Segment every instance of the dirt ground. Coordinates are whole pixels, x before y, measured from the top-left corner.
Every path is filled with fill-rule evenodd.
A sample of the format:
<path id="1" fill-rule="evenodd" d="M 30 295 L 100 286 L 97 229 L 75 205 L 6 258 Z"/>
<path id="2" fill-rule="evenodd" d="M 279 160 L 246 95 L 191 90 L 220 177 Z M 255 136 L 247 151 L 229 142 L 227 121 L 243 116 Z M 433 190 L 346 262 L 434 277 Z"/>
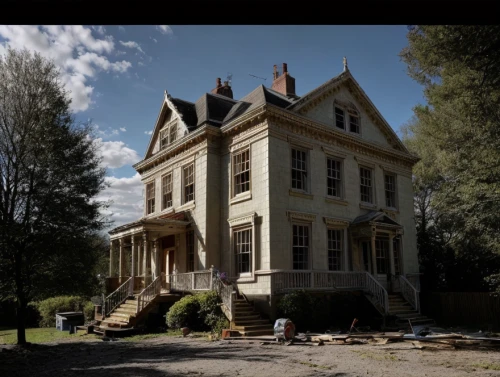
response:
<path id="1" fill-rule="evenodd" d="M 25 350 L 15 346 L 0 345 L 0 376 L 98 376 L 145 376 L 149 377 L 193 375 L 210 376 L 302 376 L 379 376 L 390 377 L 413 376 L 423 377 L 428 376 L 452 377 L 469 376 L 500 376 L 500 351 L 494 350 L 417 349 L 410 341 L 384 344 L 342 345 L 326 344 L 322 346 L 307 344 L 280 345 L 276 342 L 262 345 L 262 341 L 234 340 L 209 341 L 204 338 L 162 337 L 134 342 L 123 339 L 114 341 L 92 340 L 76 342 L 70 339 L 41 345 L 32 345 Z"/>

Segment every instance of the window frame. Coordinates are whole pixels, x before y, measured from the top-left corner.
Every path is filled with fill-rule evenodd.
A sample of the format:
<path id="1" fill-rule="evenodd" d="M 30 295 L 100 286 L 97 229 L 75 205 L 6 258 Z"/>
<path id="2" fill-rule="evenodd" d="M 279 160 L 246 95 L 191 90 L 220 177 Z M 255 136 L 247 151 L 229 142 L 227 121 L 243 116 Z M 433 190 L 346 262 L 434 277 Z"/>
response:
<path id="1" fill-rule="evenodd" d="M 376 261 L 377 275 L 385 275 L 391 272 L 390 267 L 390 246 L 389 242 L 392 241 L 388 238 L 375 238 L 375 251 Z M 382 272 L 378 265 L 383 265 L 384 271 Z M 380 255 L 380 251 L 386 253 L 382 256 Z M 380 247 L 382 244 L 386 246 L 386 248 Z"/>
<path id="2" fill-rule="evenodd" d="M 389 209 L 396 210 L 398 209 L 397 180 L 397 175 L 394 173 L 388 171 L 384 171 L 384 201 L 385 207 Z M 388 191 L 386 177 L 392 177 L 393 179 L 393 191 Z M 392 193 L 393 197 L 393 206 L 389 206 L 387 201 L 388 197 L 387 196 L 388 192 Z"/>
<path id="3" fill-rule="evenodd" d="M 336 128 L 337 129 L 346 130 L 346 110 L 343 106 L 339 106 L 339 105 L 334 103 L 334 125 Z M 342 116 L 342 121 L 343 127 L 339 127 L 338 124 L 339 123 L 338 116 Z M 338 110 L 342 111 L 342 115 L 341 115 L 336 111 Z"/>
<path id="4" fill-rule="evenodd" d="M 193 202 L 195 201 L 195 190 L 196 186 L 195 177 L 196 179 L 195 172 L 195 165 L 194 161 L 187 164 L 182 167 L 182 205 Z M 192 181 L 193 182 L 188 185 L 186 184 L 186 180 L 187 178 L 186 173 L 186 169 L 190 169 L 188 168 L 192 168 Z M 193 185 L 192 192 L 192 199 L 188 200 L 186 193 L 187 186 L 189 186 L 189 185 Z"/>
<path id="5" fill-rule="evenodd" d="M 364 165 L 359 165 L 358 171 L 359 173 L 359 186 L 360 194 L 359 198 L 361 203 L 373 206 L 375 205 L 375 185 L 374 172 L 375 172 L 374 168 L 369 167 Z M 363 184 L 363 180 L 368 178 L 362 176 L 362 170 L 366 170 L 366 171 L 370 172 L 370 186 L 364 185 Z M 363 200 L 363 192 L 362 187 L 368 187 L 369 191 L 369 201 L 367 201 Z"/>
<path id="6" fill-rule="evenodd" d="M 345 242 L 344 237 L 345 230 L 340 228 L 332 227 L 327 227 L 327 266 L 329 271 L 345 271 L 345 265 L 346 261 L 344 261 L 345 257 Z M 336 241 L 340 247 L 339 249 L 334 249 L 330 247 L 331 243 L 330 232 L 338 233 L 340 239 Z M 337 260 L 338 258 L 338 269 L 331 269 L 332 265 L 330 263 L 333 258 L 330 255 L 330 251 L 338 252 Z"/>
<path id="7" fill-rule="evenodd" d="M 345 190 L 344 189 L 344 159 L 331 155 L 326 154 L 326 171 L 327 169 L 326 176 L 326 196 L 329 198 L 339 199 L 343 199 Z M 330 160 L 339 163 L 339 179 L 336 179 L 338 182 L 338 187 L 339 195 L 330 195 L 330 188 L 329 183 L 330 179 L 335 179 L 329 175 L 329 169 L 328 165 Z"/>
<path id="8" fill-rule="evenodd" d="M 296 145 L 291 145 L 290 152 L 290 160 L 291 164 L 290 165 L 290 186 L 293 191 L 305 193 L 309 193 L 310 191 L 310 149 Z M 293 157 L 294 151 L 297 152 L 303 153 L 305 158 L 305 170 L 301 170 L 294 168 L 294 159 Z M 301 188 L 294 187 L 294 173 L 293 175 L 294 170 L 305 173 L 305 177 L 302 182 L 305 187 Z"/>
<path id="9" fill-rule="evenodd" d="M 145 184 L 146 188 L 146 193 L 145 197 L 146 203 L 146 215 L 150 215 L 154 213 L 155 213 L 156 207 L 155 199 L 156 193 L 155 180 L 151 180 L 153 181 L 150 181 Z M 152 196 L 149 195 L 152 193 Z M 152 202 L 151 206 L 150 202 Z"/>
<path id="10" fill-rule="evenodd" d="M 311 269 L 312 263 L 312 224 L 307 222 L 297 221 L 292 221 L 291 224 L 291 269 L 295 271 L 306 271 Z M 304 229 L 307 229 L 307 252 L 306 268 L 295 268 L 295 248 L 301 248 L 305 245 L 295 244 L 295 232 L 294 234 L 295 227 L 304 227 Z M 304 263 L 303 261 L 296 263 Z"/>
<path id="11" fill-rule="evenodd" d="M 172 120 L 165 122 L 164 126 L 159 132 L 160 143 L 159 148 L 160 150 L 164 149 L 169 146 L 174 142 L 177 140 L 178 132 L 178 126 L 179 122 L 177 118 Z M 175 136 L 172 141 L 172 129 L 175 129 Z"/>
<path id="12" fill-rule="evenodd" d="M 173 207 L 173 172 L 171 171 L 167 173 L 161 176 L 161 194 L 162 195 L 161 204 L 162 211 Z M 167 177 L 170 177 L 170 191 L 165 192 L 165 184 L 164 184 Z M 170 206 L 166 205 L 165 201 L 165 195 L 167 194 L 170 193 Z"/>
<path id="13" fill-rule="evenodd" d="M 233 267 L 237 277 L 248 277 L 252 276 L 255 267 L 254 264 L 254 255 L 255 251 L 254 238 L 254 228 L 252 224 L 247 224 L 232 228 L 232 252 L 234 263 Z M 240 271 L 240 256 L 244 254 L 248 256 L 248 271 Z M 249 232 L 247 238 L 248 243 L 242 243 L 238 244 L 238 238 L 237 234 L 240 234 L 244 232 Z M 238 252 L 238 246 L 242 246 L 245 245 L 249 245 L 249 252 Z"/>
<path id="14" fill-rule="evenodd" d="M 354 112 L 355 111 L 348 111 L 349 120 L 348 125 L 349 125 L 348 129 L 349 133 L 351 133 L 357 135 L 361 135 L 361 118 L 359 114 Z M 353 123 L 351 119 L 353 118 L 357 119 L 357 123 L 355 123 L 355 124 L 357 128 L 357 132 L 353 131 L 352 130 L 351 128 Z"/>
<path id="15" fill-rule="evenodd" d="M 231 198 L 245 197 L 251 195 L 252 177 L 251 151 L 251 150 L 250 145 L 232 152 L 230 156 L 231 160 Z M 237 174 L 241 175 L 248 171 L 248 189 L 244 191 L 237 193 L 236 190 L 236 174 L 235 158 L 246 153 L 248 154 L 248 169 L 242 172 L 241 171 Z"/>

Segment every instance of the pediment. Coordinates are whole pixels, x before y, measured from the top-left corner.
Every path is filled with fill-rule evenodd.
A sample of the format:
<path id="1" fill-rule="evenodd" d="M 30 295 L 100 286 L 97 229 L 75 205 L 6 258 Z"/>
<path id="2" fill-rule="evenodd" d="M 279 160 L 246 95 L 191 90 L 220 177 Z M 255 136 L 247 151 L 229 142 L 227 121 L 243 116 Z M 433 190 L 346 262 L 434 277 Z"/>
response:
<path id="1" fill-rule="evenodd" d="M 160 109 L 146 152 L 144 159 L 147 159 L 156 153 L 161 150 L 160 134 L 164 132 L 168 132 L 167 129 L 175 124 L 176 130 L 175 140 L 179 139 L 189 132 L 188 127 L 182 113 L 180 112 L 175 104 L 174 100 L 165 90 L 165 96 Z"/>
<path id="2" fill-rule="evenodd" d="M 366 141 L 407 153 L 409 152 L 394 131 L 380 113 L 348 70 L 330 80 L 324 84 L 301 97 L 301 99 L 290 105 L 288 109 L 301 115 L 330 126 L 334 129 L 342 131 Z M 335 126 L 335 107 L 337 106 L 343 110 L 345 115 L 345 131 Z M 349 114 L 359 115 L 360 133 L 349 132 Z"/>

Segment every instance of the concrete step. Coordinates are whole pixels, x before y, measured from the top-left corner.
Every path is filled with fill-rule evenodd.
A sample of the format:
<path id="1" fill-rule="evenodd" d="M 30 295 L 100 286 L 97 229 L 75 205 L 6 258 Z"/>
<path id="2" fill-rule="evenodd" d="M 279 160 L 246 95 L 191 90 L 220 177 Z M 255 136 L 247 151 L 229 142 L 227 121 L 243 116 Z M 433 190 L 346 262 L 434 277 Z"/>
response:
<path id="1" fill-rule="evenodd" d="M 243 331 L 263 330 L 272 329 L 272 325 L 267 322 L 266 324 L 252 325 L 245 325 L 241 326 L 235 325 L 233 327 L 234 330 Z"/>
<path id="2" fill-rule="evenodd" d="M 137 307 L 137 303 L 134 301 L 133 305 L 132 303 L 124 303 L 120 305 L 120 308 L 130 308 L 135 310 Z"/>
<path id="3" fill-rule="evenodd" d="M 257 313 L 250 313 L 247 315 L 242 315 L 238 314 L 234 316 L 236 322 L 237 321 L 242 321 L 256 319 L 260 319 L 260 315 Z"/>
<path id="4" fill-rule="evenodd" d="M 273 328 L 268 328 L 270 329 L 256 330 L 252 330 L 246 331 L 248 330 L 240 331 L 238 332 L 243 336 L 259 336 L 274 335 L 274 331 Z"/>
<path id="5" fill-rule="evenodd" d="M 110 314 L 109 318 L 114 318 L 112 317 L 123 320 L 127 320 L 128 321 L 131 316 L 130 314 L 122 313 L 114 311 Z"/>
<path id="6" fill-rule="evenodd" d="M 117 313 L 126 314 L 130 316 L 135 316 L 136 314 L 136 308 L 125 308 L 119 307 L 113 311 L 113 313 Z"/>
<path id="7" fill-rule="evenodd" d="M 137 300 L 128 299 L 123 303 L 127 304 L 136 305 L 137 307 Z"/>
<path id="8" fill-rule="evenodd" d="M 243 327 L 249 326 L 253 326 L 266 325 L 270 326 L 270 324 L 268 320 L 262 319 L 241 320 L 236 319 L 234 323 L 235 326 L 245 326 Z"/>

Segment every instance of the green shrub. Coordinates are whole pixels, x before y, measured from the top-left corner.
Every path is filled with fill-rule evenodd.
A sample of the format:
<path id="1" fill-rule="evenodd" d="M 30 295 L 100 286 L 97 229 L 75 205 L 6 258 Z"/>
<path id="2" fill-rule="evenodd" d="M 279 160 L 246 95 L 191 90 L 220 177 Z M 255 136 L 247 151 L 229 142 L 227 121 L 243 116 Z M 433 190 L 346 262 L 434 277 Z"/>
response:
<path id="1" fill-rule="evenodd" d="M 90 301 L 89 301 L 87 302 L 86 302 L 83 309 L 85 321 L 88 322 L 94 320 L 95 308 L 94 304 Z"/>
<path id="2" fill-rule="evenodd" d="M 36 304 L 38 310 L 40 314 L 41 319 L 39 323 L 40 327 L 55 327 L 55 317 L 56 313 L 74 311 L 83 311 L 84 308 L 87 302 L 85 298 L 78 296 L 59 296 L 44 300 Z"/>
<path id="3" fill-rule="evenodd" d="M 215 334 L 220 334 L 224 328 L 228 328 L 229 323 L 222 311 L 220 306 L 221 300 L 215 291 L 208 291 L 210 292 L 201 293 L 190 296 L 186 296 L 172 305 L 166 316 L 167 320 L 167 325 L 171 328 L 189 327 L 191 329 L 197 331 L 204 331 L 209 330 Z"/>

